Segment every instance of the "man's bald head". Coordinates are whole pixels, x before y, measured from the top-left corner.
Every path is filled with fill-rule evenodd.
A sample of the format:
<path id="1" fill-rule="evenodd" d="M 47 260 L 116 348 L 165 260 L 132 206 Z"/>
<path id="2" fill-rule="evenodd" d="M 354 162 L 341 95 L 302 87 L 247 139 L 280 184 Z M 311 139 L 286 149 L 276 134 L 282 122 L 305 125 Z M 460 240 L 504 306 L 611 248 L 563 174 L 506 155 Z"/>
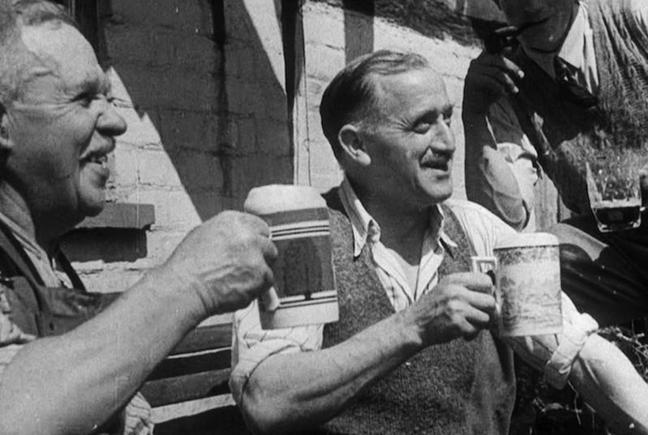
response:
<path id="1" fill-rule="evenodd" d="M 20 98 L 23 82 L 28 79 L 30 70 L 41 62 L 27 48 L 22 39 L 22 27 L 48 24 L 55 25 L 67 24 L 77 27 L 73 19 L 64 11 L 62 7 L 51 2 L 43 0 L 0 0 L 0 105 L 5 107 Z"/>

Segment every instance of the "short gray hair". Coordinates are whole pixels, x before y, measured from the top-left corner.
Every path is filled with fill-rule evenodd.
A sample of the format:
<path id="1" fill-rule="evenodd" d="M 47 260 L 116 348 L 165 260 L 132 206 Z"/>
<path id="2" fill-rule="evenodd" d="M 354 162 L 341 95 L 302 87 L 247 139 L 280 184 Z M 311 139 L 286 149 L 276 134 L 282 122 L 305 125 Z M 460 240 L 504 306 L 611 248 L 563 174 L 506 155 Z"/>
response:
<path id="1" fill-rule="evenodd" d="M 34 56 L 23 43 L 21 36 L 23 26 L 34 26 L 50 22 L 70 25 L 78 29 L 76 22 L 61 6 L 46 0 L 0 0 L 0 104 L 7 105 L 14 101 L 19 97 L 26 74 L 30 66 L 37 62 Z"/>
<path id="2" fill-rule="evenodd" d="M 346 123 L 359 122 L 373 115 L 372 111 L 377 105 L 376 85 L 371 75 L 385 76 L 394 75 L 414 70 L 429 68 L 429 62 L 421 55 L 410 52 L 400 52 L 388 50 L 380 50 L 375 52 L 356 58 L 337 74 L 325 90 L 320 105 L 321 124 L 324 134 L 332 147 L 335 156 L 339 161 L 341 154 L 341 148 L 337 138 L 340 130 Z"/>

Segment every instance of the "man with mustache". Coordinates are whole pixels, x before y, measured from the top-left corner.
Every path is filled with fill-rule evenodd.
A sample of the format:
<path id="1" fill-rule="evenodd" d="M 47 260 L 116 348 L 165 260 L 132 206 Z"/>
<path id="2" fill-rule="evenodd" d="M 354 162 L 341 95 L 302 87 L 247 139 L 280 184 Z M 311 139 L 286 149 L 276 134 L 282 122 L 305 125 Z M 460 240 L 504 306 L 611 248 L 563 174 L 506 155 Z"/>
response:
<path id="1" fill-rule="evenodd" d="M 121 413 L 151 371 L 189 331 L 210 315 L 242 308 L 272 283 L 272 273 L 268 265 L 277 255 L 265 223 L 254 216 L 233 212 L 223 213 L 192 230 L 163 265 L 153 269 L 111 304 L 102 295 L 88 293 L 58 248 L 59 238 L 86 217 L 98 214 L 104 208 L 106 183 L 109 175 L 105 158 L 115 147 L 114 137 L 126 131 L 126 123 L 111 104 L 110 83 L 91 48 L 70 19 L 56 4 L 41 0 L 1 1 L 0 6 L 0 434 L 23 434 L 152 433 L 148 405 L 140 398 Z"/>
<path id="2" fill-rule="evenodd" d="M 585 178 L 585 162 L 589 150 L 605 145 L 634 155 L 637 162 L 646 161 L 648 143 L 648 3 L 644 1 L 572 0 L 499 0 L 499 4 L 508 22 L 519 29 L 519 48 L 506 55 L 484 51 L 471 65 L 466 78 L 462 113 L 466 142 L 466 181 L 468 198 L 480 203 L 517 229 L 533 228 L 534 184 L 537 179 L 536 169 L 540 166 L 555 184 L 565 205 L 573 212 L 572 217 L 551 229 L 560 239 L 563 288 L 579 308 L 591 314 L 603 325 L 628 321 L 648 314 L 648 270 L 645 266 L 648 255 L 648 217 L 644 212 L 641 226 L 636 229 L 604 234 L 598 231 L 589 203 Z M 648 192 L 648 179 L 643 173 L 642 188 L 645 197 Z"/>
<path id="3" fill-rule="evenodd" d="M 507 343 L 546 375 L 553 385 L 561 388 L 569 380 L 620 432 L 632 427 L 639 433 L 648 433 L 648 412 L 641 403 L 648 395 L 648 388 L 626 358 L 613 346 L 593 333 L 597 325 L 587 314 L 580 315 L 565 296 L 564 331 L 562 335 L 522 338 L 503 343 L 487 329 L 498 319 L 489 276 L 470 272 L 470 255 L 490 255 L 497 241 L 516 232 L 477 204 L 448 199 L 453 191 L 452 166 L 455 144 L 450 125 L 453 109 L 441 78 L 420 55 L 384 50 L 358 58 L 342 69 L 325 90 L 320 107 L 323 130 L 346 177 L 340 186 L 324 195 L 329 207 L 334 262 L 340 302 L 340 319 L 338 323 L 262 331 L 255 305 L 235 313 L 235 364 L 230 381 L 233 393 L 250 427 L 260 433 L 412 434 L 508 434 L 514 395 L 512 352 Z"/>

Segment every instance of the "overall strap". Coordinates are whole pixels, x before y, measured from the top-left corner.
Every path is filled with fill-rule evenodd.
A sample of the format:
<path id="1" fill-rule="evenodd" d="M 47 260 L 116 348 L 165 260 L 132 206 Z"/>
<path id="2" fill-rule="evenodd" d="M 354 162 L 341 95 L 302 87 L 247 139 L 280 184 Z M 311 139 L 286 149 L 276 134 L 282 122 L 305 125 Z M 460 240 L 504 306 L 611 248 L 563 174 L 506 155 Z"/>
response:
<path id="1" fill-rule="evenodd" d="M 4 251 L 10 260 L 21 274 L 30 284 L 34 288 L 40 285 L 44 285 L 42 279 L 38 274 L 33 264 L 24 251 L 23 247 L 22 247 L 6 224 L 0 219 L 0 250 Z"/>

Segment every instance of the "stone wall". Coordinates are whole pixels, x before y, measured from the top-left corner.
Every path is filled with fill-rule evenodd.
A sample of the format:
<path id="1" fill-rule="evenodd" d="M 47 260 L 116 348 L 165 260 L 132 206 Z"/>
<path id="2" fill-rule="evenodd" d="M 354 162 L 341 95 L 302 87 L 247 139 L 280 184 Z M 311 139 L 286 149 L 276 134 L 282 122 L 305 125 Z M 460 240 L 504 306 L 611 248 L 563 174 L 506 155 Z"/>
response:
<path id="1" fill-rule="evenodd" d="M 110 162 L 113 174 L 110 181 L 109 200 L 115 203 L 153 204 L 157 218 L 148 231 L 111 231 L 114 236 L 98 237 L 92 229 L 75 234 L 68 243 L 75 265 L 89 288 L 99 291 L 116 291 L 126 289 L 147 269 L 162 262 L 189 229 L 224 209 L 241 207 L 248 190 L 255 185 L 293 182 L 293 163 L 283 78 L 283 56 L 278 21 L 274 26 L 265 24 L 264 18 L 274 13 L 274 3 L 261 0 L 227 0 L 220 2 L 205 0 L 107 0 L 99 2 L 103 22 L 100 26 L 118 110 L 128 123 L 128 131 L 117 140 L 117 148 Z M 123 251 L 122 261 L 101 253 Z"/>
<path id="2" fill-rule="evenodd" d="M 118 291 L 127 288 L 147 269 L 163 262 L 189 229 L 226 208 L 239 209 L 249 188 L 268 183 L 308 183 L 324 190 L 340 182 L 340 172 L 321 130 L 318 109 L 323 88 L 345 63 L 360 54 L 384 47 L 420 51 L 443 76 L 456 109 L 453 124 L 458 149 L 454 164 L 456 197 L 465 197 L 463 182 L 463 137 L 460 116 L 463 80 L 470 59 L 478 54 L 478 50 L 465 33 L 465 22 L 457 21 L 440 33 L 430 33 L 434 28 L 413 30 L 389 16 L 371 16 L 352 10 L 345 10 L 333 1 L 305 1 L 300 12 L 303 32 L 296 37 L 298 71 L 293 112 L 288 115 L 279 1 L 255 0 L 100 0 L 102 50 L 111 66 L 109 72 L 118 109 L 128 122 L 128 131 L 119 138 L 113 158 L 109 195 L 111 203 L 152 204 L 155 208 L 155 223 L 147 230 L 126 230 L 98 233 L 95 228 L 72 236 L 68 245 L 76 266 L 89 288 L 99 291 Z M 454 27 L 462 31 L 457 35 L 451 34 Z"/>

